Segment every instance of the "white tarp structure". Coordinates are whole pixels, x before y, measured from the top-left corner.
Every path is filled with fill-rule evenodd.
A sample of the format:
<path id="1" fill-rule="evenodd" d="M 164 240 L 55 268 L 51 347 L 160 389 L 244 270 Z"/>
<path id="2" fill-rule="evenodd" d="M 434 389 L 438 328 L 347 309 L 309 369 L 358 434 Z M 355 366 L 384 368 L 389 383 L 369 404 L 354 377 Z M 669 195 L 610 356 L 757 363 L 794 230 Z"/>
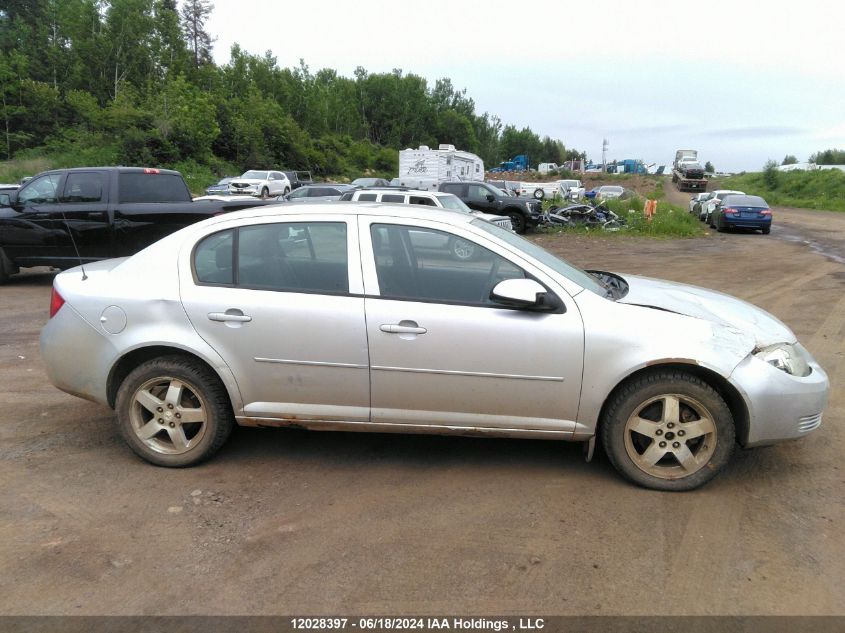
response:
<path id="1" fill-rule="evenodd" d="M 845 165 L 820 165 L 810 162 L 803 163 L 798 163 L 778 166 L 778 171 L 809 171 L 827 169 L 837 169 L 841 171 L 845 171 Z"/>

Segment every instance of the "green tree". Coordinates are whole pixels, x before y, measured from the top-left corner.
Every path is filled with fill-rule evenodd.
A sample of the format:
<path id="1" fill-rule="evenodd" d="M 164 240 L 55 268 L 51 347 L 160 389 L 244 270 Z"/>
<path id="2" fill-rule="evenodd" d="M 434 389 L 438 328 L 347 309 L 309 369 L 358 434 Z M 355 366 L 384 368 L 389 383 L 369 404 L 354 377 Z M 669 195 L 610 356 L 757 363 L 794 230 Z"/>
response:
<path id="1" fill-rule="evenodd" d="M 704 168 L 705 172 L 710 173 L 712 173 L 711 174 L 715 172 L 715 168 L 711 162 L 707 161 L 705 164 Z"/>
<path id="2" fill-rule="evenodd" d="M 158 99 L 155 124 L 162 138 L 173 143 L 178 149 L 182 157 L 200 160 L 208 160 L 211 156 L 212 143 L 221 132 L 216 119 L 216 109 L 211 99 L 195 86 L 188 83 L 184 75 L 179 75 L 174 79 L 168 80 Z"/>
<path id="3" fill-rule="evenodd" d="M 470 120 L 464 114 L 452 109 L 448 109 L 440 114 L 437 121 L 436 134 L 438 141 L 447 144 L 452 144 L 457 148 L 465 151 L 474 152 L 478 151 L 478 141 L 475 135 L 475 131 Z"/>
<path id="4" fill-rule="evenodd" d="M 543 145 L 539 137 L 528 127 L 518 130 L 515 126 L 507 125 L 503 130 L 500 144 L 501 148 L 501 152 L 506 159 L 522 154 L 527 155 L 531 163 L 537 165 L 542 154 Z"/>
<path id="5" fill-rule="evenodd" d="M 812 155 L 809 160 L 811 162 L 822 165 L 835 165 L 845 164 L 845 150 L 833 149 L 823 150 Z"/>
<path id="6" fill-rule="evenodd" d="M 151 53 L 154 29 L 154 25 L 152 0 L 111 0 L 105 19 L 105 34 L 104 41 L 109 43 L 106 52 L 106 70 L 112 99 L 116 99 L 126 83 L 139 88 L 145 86 L 155 66 Z"/>
<path id="7" fill-rule="evenodd" d="M 193 56 L 194 67 L 198 69 L 202 65 L 212 63 L 211 51 L 212 52 L 213 39 L 205 29 L 206 22 L 214 7 L 213 3 L 209 0 L 186 0 L 182 8 L 181 15 L 184 33 L 189 49 Z"/>
<path id="8" fill-rule="evenodd" d="M 793 155 L 791 155 L 787 154 L 781 163 L 781 165 L 789 165 L 796 164 L 798 163 L 798 159 Z"/>
<path id="9" fill-rule="evenodd" d="M 780 175 L 778 169 L 778 163 L 774 160 L 770 160 L 765 163 L 763 170 L 763 176 L 766 186 L 770 189 L 775 189 L 778 184 Z"/>

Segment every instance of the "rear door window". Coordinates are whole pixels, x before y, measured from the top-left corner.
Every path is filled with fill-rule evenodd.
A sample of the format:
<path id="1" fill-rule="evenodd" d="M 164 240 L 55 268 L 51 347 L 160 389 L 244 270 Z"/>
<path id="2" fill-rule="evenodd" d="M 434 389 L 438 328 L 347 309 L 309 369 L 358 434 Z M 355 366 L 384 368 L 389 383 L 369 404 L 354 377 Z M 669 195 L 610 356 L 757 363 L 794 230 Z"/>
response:
<path id="1" fill-rule="evenodd" d="M 237 285 L 251 288 L 300 292 L 339 293 L 348 293 L 347 227 L 345 222 L 309 222 L 305 223 L 276 223 L 242 227 L 238 229 L 237 244 Z"/>

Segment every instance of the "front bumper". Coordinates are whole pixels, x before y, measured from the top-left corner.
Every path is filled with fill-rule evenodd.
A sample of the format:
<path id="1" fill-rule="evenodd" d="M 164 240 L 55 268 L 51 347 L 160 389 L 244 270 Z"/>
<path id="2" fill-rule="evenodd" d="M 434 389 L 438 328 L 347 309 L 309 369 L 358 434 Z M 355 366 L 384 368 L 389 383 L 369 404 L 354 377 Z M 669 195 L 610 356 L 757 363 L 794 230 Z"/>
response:
<path id="1" fill-rule="evenodd" d="M 229 193 L 235 195 L 259 195 L 259 190 L 257 185 L 253 185 L 245 187 L 229 187 Z"/>
<path id="2" fill-rule="evenodd" d="M 807 377 L 792 376 L 751 355 L 742 361 L 731 374 L 730 380 L 741 392 L 748 408 L 749 422 L 746 437 L 737 437 L 741 444 L 746 447 L 760 446 L 803 437 L 820 426 L 823 410 L 828 400 L 829 381 L 826 373 L 800 344 L 794 345 L 805 355 L 812 370 Z"/>

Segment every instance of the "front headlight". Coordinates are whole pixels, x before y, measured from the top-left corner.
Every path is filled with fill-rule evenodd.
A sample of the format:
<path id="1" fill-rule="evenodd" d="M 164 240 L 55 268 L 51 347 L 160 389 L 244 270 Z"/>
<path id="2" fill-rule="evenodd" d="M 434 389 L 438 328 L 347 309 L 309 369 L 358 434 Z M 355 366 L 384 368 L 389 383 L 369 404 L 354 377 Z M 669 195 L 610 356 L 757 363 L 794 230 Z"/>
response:
<path id="1" fill-rule="evenodd" d="M 811 373 L 811 369 L 803 355 L 793 345 L 783 343 L 769 346 L 760 350 L 755 354 L 758 358 L 768 363 L 790 375 L 802 377 L 809 375 Z"/>

